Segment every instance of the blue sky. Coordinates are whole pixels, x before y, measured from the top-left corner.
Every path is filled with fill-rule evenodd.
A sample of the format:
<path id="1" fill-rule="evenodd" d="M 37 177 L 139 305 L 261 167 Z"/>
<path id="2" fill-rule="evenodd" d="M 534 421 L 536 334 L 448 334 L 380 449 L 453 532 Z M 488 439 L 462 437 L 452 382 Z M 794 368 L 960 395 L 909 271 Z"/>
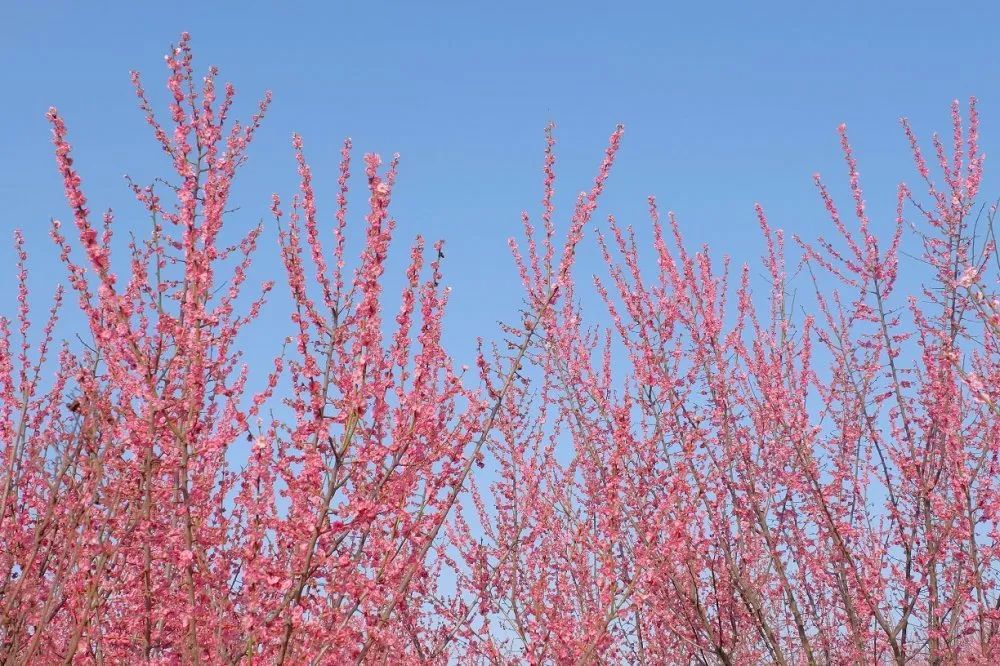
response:
<path id="1" fill-rule="evenodd" d="M 183 29 L 192 33 L 197 67 L 217 64 L 241 94 L 244 114 L 266 88 L 274 91 L 274 105 L 234 195 L 236 230 L 266 217 L 270 193 L 291 196 L 297 179 L 289 139 L 292 130 L 303 134 L 327 220 L 332 219 L 338 146 L 351 135 L 359 158 L 362 151 L 402 154 L 401 174 L 393 209 L 399 223 L 396 266 L 405 261 L 405 244 L 417 233 L 447 240 L 446 282 L 453 286 L 449 338 L 457 362 L 470 361 L 474 336 L 494 337 L 496 319 L 511 317 L 521 298 L 504 240 L 519 230 L 519 211 L 538 212 L 544 125 L 557 122 L 560 212 L 564 221 L 574 194 L 589 185 L 608 135 L 618 121 L 627 126 L 622 151 L 600 211 L 645 230 L 645 197 L 652 193 L 679 215 L 692 243 L 706 242 L 739 260 L 755 260 L 763 250 L 751 206 L 762 202 L 775 225 L 810 238 L 829 228 L 810 176 L 822 171 L 838 195 L 846 184 L 834 128 L 847 121 L 876 223 L 888 230 L 896 181 L 915 179 L 897 118 L 907 114 L 920 134 L 948 129 L 948 104 L 954 98 L 980 97 L 986 154 L 1000 138 L 1000 70 L 995 33 L 1000 7 L 994 3 L 607 3 L 288 3 L 6 3 L 0 9 L 3 102 L 0 106 L 0 192 L 4 205 L 0 236 L 7 240 L 15 227 L 26 229 L 39 296 L 64 275 L 46 235 L 49 217 L 69 218 L 54 165 L 44 111 L 56 104 L 67 121 L 92 208 L 115 207 L 121 230 L 146 227 L 120 179 L 125 172 L 144 182 L 168 169 L 136 109 L 127 71 L 138 68 L 156 99 L 163 99 L 163 55 Z M 258 274 L 280 277 L 275 246 L 263 243 Z M 13 290 L 6 275 L 0 281 L 4 312 L 11 312 Z M 262 331 L 252 339 L 269 357 L 279 346 Z M 592 242 L 581 258 L 583 273 L 598 270 Z M 985 194 L 1000 194 L 988 160 Z M 9 242 L 1 240 L 0 267 L 10 264 Z"/>

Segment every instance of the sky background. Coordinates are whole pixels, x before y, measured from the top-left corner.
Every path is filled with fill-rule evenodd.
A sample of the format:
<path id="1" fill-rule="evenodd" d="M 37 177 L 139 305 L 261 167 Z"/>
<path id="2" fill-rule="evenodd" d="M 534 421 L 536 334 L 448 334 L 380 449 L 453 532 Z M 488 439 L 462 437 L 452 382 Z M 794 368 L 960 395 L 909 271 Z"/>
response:
<path id="1" fill-rule="evenodd" d="M 983 2 L 726 3 L 339 3 L 95 3 L 3 2 L 0 8 L 4 37 L 0 44 L 0 159 L 1 237 L 24 228 L 28 241 L 39 315 L 53 284 L 66 275 L 47 236 L 49 218 L 70 219 L 54 164 L 45 111 L 52 104 L 64 115 L 92 209 L 115 208 L 119 230 L 147 231 L 145 218 L 124 188 L 122 173 L 146 182 L 170 169 L 137 108 L 127 72 L 140 69 L 153 99 L 164 109 L 164 54 L 184 29 L 192 34 L 197 69 L 219 64 L 222 79 L 236 83 L 243 117 L 267 88 L 275 99 L 232 200 L 241 210 L 229 220 L 235 235 L 267 216 L 270 193 L 291 197 L 297 179 L 289 137 L 294 130 L 303 135 L 319 194 L 320 214 L 332 223 L 339 146 L 346 135 L 354 139 L 356 161 L 364 152 L 401 153 L 401 172 L 392 207 L 399 224 L 390 286 L 398 283 L 408 244 L 417 233 L 447 241 L 445 279 L 453 288 L 447 338 L 457 363 L 471 362 L 475 337 L 496 338 L 496 320 L 512 318 L 522 299 L 505 240 L 519 232 L 519 211 L 539 212 L 544 125 L 556 122 L 559 218 L 565 226 L 574 194 L 588 187 L 614 124 L 624 122 L 626 137 L 597 220 L 610 213 L 647 233 L 646 196 L 656 194 L 663 208 L 677 212 L 691 244 L 710 243 L 715 252 L 754 262 L 763 250 L 752 204 L 761 202 L 774 225 L 810 239 L 831 229 L 811 180 L 814 172 L 824 173 L 835 195 L 844 196 L 846 180 L 835 130 L 840 121 L 848 124 L 876 228 L 890 229 L 896 181 L 916 181 L 898 119 L 907 114 L 922 137 L 949 129 L 949 102 L 980 97 L 985 151 L 990 156 L 1000 137 L 1000 68 L 996 38 L 1000 4 Z M 10 242 L 0 239 L 0 311 L 14 311 Z M 269 322 L 247 341 L 268 358 L 276 353 L 287 327 Z M 268 226 L 255 276 L 281 278 L 273 227 Z M 600 271 L 593 242 L 581 252 L 581 276 Z M 986 196 L 1000 194 L 987 158 Z M 282 312 L 283 292 L 268 315 Z"/>

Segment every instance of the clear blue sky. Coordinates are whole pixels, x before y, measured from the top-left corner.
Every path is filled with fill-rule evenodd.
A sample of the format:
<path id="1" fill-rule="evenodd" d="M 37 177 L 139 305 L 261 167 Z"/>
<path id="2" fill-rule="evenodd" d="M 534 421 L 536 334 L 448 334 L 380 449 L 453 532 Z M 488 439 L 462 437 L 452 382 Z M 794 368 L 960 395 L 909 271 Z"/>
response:
<path id="1" fill-rule="evenodd" d="M 182 30 L 192 32 L 197 67 L 217 64 L 242 94 L 243 112 L 267 88 L 276 99 L 233 200 L 241 209 L 232 224 L 249 226 L 266 215 L 269 193 L 292 194 L 296 176 L 288 139 L 293 130 L 303 134 L 320 191 L 321 212 L 331 219 L 338 145 L 349 134 L 358 151 L 401 152 L 402 169 L 394 206 L 402 244 L 419 232 L 448 241 L 446 281 L 454 287 L 450 336 L 458 362 L 471 358 L 471 335 L 495 336 L 495 319 L 512 315 L 520 299 L 504 239 L 518 232 L 520 210 L 538 211 L 544 124 L 557 122 L 561 213 L 575 193 L 589 184 L 607 136 L 618 121 L 626 125 L 624 146 L 600 213 L 645 227 L 645 197 L 652 193 L 679 215 L 693 243 L 706 242 L 742 261 L 762 253 L 751 204 L 761 201 L 775 225 L 810 238 L 828 227 L 810 177 L 821 170 L 840 194 L 845 182 L 834 128 L 847 121 L 875 216 L 890 213 L 897 179 L 915 180 L 897 118 L 908 114 L 920 134 L 947 129 L 949 101 L 980 96 L 986 154 L 1000 141 L 1000 64 L 996 33 L 1000 4 L 983 2 L 913 2 L 741 3 L 440 2 L 322 3 L 95 3 L 5 2 L 0 10 L 3 101 L 0 105 L 1 268 L 9 264 L 11 230 L 21 226 L 29 238 L 35 284 L 43 293 L 64 274 L 46 237 L 49 217 L 69 218 L 54 165 L 44 111 L 55 104 L 66 117 L 92 208 L 115 207 L 121 229 L 146 227 L 121 182 L 123 172 L 147 181 L 168 168 L 137 111 L 127 71 L 142 70 L 148 87 L 162 101 L 163 55 Z M 260 276 L 279 273 L 274 244 L 263 244 Z M 12 312 L 9 267 L 0 279 L 1 310 Z M 988 159 L 986 196 L 1000 194 Z M 265 336 L 255 339 L 269 356 L 278 346 Z M 585 272 L 596 268 L 589 250 L 582 257 Z"/>

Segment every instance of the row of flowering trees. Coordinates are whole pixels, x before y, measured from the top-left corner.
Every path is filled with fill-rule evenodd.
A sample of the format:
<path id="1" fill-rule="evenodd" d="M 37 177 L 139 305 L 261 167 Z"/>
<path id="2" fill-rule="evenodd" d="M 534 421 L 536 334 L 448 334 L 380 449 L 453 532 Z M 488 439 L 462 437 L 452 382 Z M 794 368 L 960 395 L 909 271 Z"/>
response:
<path id="1" fill-rule="evenodd" d="M 652 251 L 613 218 L 595 237 L 608 269 L 591 286 L 607 306 L 601 318 L 585 318 L 573 261 L 592 221 L 623 133 L 614 131 L 592 188 L 578 196 L 566 227 L 556 221 L 554 140 L 548 131 L 540 225 L 523 216 L 524 240 L 511 244 L 524 295 L 524 310 L 508 315 L 498 343 L 481 346 L 474 373 L 458 369 L 441 345 L 448 290 L 441 287 L 441 245 L 413 244 L 398 312 L 385 311 L 382 280 L 394 224 L 389 212 L 397 166 L 366 154 L 361 188 L 350 189 L 352 145 L 344 143 L 332 233 L 316 211 L 313 179 L 298 136 L 299 191 L 271 207 L 293 310 L 284 347 L 272 358 L 248 357 L 239 336 L 264 310 L 273 282 L 255 288 L 246 280 L 263 234 L 258 226 L 228 248 L 220 240 L 233 180 L 270 100 L 245 124 L 229 118 L 235 90 L 194 74 L 187 35 L 168 56 L 169 121 L 156 117 L 137 74 L 132 76 L 139 103 L 174 173 L 158 187 L 130 184 L 152 230 L 112 261 L 113 214 L 94 215 L 85 197 L 60 114 L 48 113 L 73 224 L 50 229 L 69 279 L 48 310 L 29 307 L 25 243 L 17 233 L 17 304 L 0 325 L 0 656 L 4 663 L 273 663 L 692 664 L 993 663 L 1000 658 L 1000 469 L 1000 308 L 993 208 L 976 205 L 983 165 L 974 100 L 965 127 L 956 102 L 951 140 L 933 139 L 935 176 L 906 123 L 924 195 L 900 184 L 894 231 L 885 239 L 872 230 L 844 127 L 840 130 L 853 201 L 845 215 L 816 177 L 835 235 L 833 240 L 795 240 L 801 260 L 791 273 L 785 264 L 785 239 L 756 208 L 765 246 L 763 291 L 749 270 L 687 249 L 674 216 L 662 219 L 651 197 Z M 58 341 L 57 319 L 70 300 L 90 327 L 77 346 Z M 347 244 L 348 200 L 365 202 L 361 251 Z M 928 277 L 922 290 L 904 294 L 897 277 L 912 264 Z M 922 256 L 900 265 L 903 233 L 916 239 Z M 255 386 L 248 368 L 266 368 Z"/>

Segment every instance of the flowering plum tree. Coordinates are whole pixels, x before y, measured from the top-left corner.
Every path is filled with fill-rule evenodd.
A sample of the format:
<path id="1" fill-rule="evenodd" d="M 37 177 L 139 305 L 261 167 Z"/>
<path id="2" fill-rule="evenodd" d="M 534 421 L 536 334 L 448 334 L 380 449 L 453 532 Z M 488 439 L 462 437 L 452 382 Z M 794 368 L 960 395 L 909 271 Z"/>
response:
<path id="1" fill-rule="evenodd" d="M 466 545 L 473 572 L 466 584 L 484 600 L 479 611 L 484 629 L 498 622 L 508 631 L 479 631 L 469 653 L 495 663 L 523 659 L 533 663 L 994 663 L 1000 654 L 997 531 L 1000 302 L 995 291 L 998 255 L 992 225 L 997 207 L 975 208 L 984 160 L 978 145 L 978 117 L 973 99 L 966 131 L 955 102 L 951 155 L 938 137 L 932 140 L 944 183 L 936 185 L 909 124 L 902 122 L 928 195 L 926 204 L 900 184 L 894 231 L 885 243 L 873 233 L 845 127 L 840 128 L 856 222 L 851 229 L 818 176 L 815 180 L 839 241 L 802 242 L 801 275 L 814 292 L 813 307 L 797 312 L 784 259 L 784 234 L 770 227 L 761 206 L 756 209 L 765 244 L 766 301 L 754 302 L 748 265 L 731 277 L 728 259 L 720 267 L 706 250 L 690 253 L 672 214 L 664 225 L 651 197 L 654 270 L 640 270 L 640 248 L 631 230 L 612 220 L 597 240 L 610 272 L 593 284 L 605 304 L 609 325 L 588 324 L 573 297 L 574 282 L 553 265 L 551 138 L 545 173 L 543 258 L 538 259 L 532 227 L 526 224 L 527 259 L 514 252 L 529 302 L 536 302 L 556 275 L 562 301 L 546 311 L 525 357 L 540 370 L 534 381 L 524 380 L 505 405 L 491 441 L 502 471 L 491 487 L 494 503 L 478 502 L 485 542 Z M 918 295 L 897 296 L 901 237 L 909 225 L 919 241 L 930 281 Z M 568 445 L 572 455 L 562 463 L 555 451 Z"/>
<path id="2" fill-rule="evenodd" d="M 956 102 L 950 146 L 934 136 L 935 177 L 909 124 L 903 123 L 926 196 L 899 185 L 893 231 L 883 240 L 869 219 L 846 129 L 840 129 L 855 219 L 849 223 L 817 175 L 816 184 L 836 234 L 834 240 L 793 239 L 802 257 L 792 272 L 785 265 L 785 237 L 756 209 L 764 243 L 765 290 L 756 289 L 750 270 L 687 248 L 673 214 L 664 221 L 650 197 L 652 248 L 613 218 L 595 238 L 608 272 L 591 283 L 606 309 L 598 319 L 582 308 L 574 259 L 596 212 L 623 134 L 615 129 L 592 188 L 578 197 L 564 232 L 556 224 L 554 138 L 547 131 L 540 229 L 524 214 L 524 242 L 510 243 L 524 292 L 524 310 L 477 359 L 478 380 L 457 368 L 441 344 L 448 289 L 441 287 L 441 243 L 427 262 L 422 238 L 412 245 L 398 312 L 387 322 L 383 277 L 395 223 L 389 212 L 398 165 L 365 155 L 363 242 L 352 269 L 348 235 L 352 143 L 344 143 L 332 237 L 322 230 L 303 141 L 292 138 L 301 184 L 292 199 L 271 201 L 292 309 L 285 345 L 273 359 L 249 358 L 240 334 L 261 314 L 275 282 L 250 286 L 251 263 L 264 236 L 258 225 L 232 246 L 223 241 L 232 185 L 271 98 L 244 124 L 230 118 L 235 89 L 195 75 L 186 34 L 168 56 L 169 123 L 157 119 L 137 73 L 132 75 L 139 104 L 174 174 L 149 186 L 128 182 L 152 227 L 147 238 L 129 240 L 127 261 L 112 259 L 113 214 L 94 219 L 73 161 L 64 118 L 50 110 L 56 157 L 77 236 L 55 221 L 50 230 L 68 274 L 39 330 L 32 326 L 24 239 L 15 232 L 17 299 L 12 318 L 0 318 L 0 649 L 4 663 L 587 663 L 691 664 L 992 663 L 1000 657 L 1000 474 L 1000 302 L 995 290 L 1000 261 L 992 228 L 997 208 L 976 204 L 983 164 L 974 99 L 966 128 Z M 901 293 L 901 243 L 907 229 L 920 248 L 926 284 L 917 294 Z M 71 297 L 89 329 L 79 345 L 58 342 L 58 314 Z M 256 390 L 249 368 L 266 368 Z"/>

